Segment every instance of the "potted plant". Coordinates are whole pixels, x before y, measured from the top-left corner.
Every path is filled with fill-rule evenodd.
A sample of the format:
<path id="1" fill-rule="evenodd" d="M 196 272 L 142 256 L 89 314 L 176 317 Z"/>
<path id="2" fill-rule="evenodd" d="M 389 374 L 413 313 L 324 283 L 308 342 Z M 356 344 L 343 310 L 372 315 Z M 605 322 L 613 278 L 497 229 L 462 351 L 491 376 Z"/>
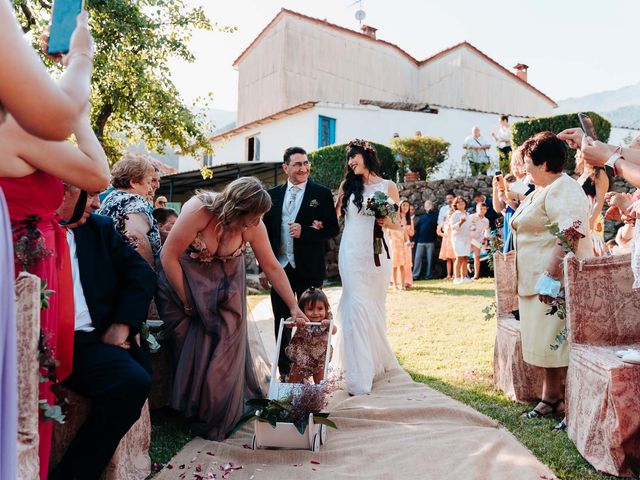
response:
<path id="1" fill-rule="evenodd" d="M 247 401 L 248 411 L 237 423 L 232 432 L 236 431 L 248 422 L 254 421 L 255 431 L 252 442 L 252 448 L 273 447 L 319 450 L 320 444 L 324 443 L 326 436 L 326 427 L 337 428 L 334 422 L 328 419 L 329 413 L 321 411 L 327 406 L 327 395 L 329 391 L 330 381 L 318 385 L 310 384 L 298 384 L 287 397 L 279 399 L 252 399 Z"/>
<path id="2" fill-rule="evenodd" d="M 394 150 L 399 157 L 402 158 L 402 167 L 405 172 L 404 176 L 405 182 L 412 181 L 416 181 L 422 178 L 426 180 L 448 157 L 448 149 L 450 144 L 441 138 L 430 136 L 418 136 L 414 137 L 399 137 L 393 138 L 391 142 Z"/>

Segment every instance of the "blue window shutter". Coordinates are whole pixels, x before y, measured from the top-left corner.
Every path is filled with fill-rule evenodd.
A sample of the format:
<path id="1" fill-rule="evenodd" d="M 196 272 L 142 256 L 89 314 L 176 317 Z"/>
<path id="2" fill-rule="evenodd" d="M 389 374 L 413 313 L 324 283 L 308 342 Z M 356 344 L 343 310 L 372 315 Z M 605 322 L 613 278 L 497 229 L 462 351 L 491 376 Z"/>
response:
<path id="1" fill-rule="evenodd" d="M 336 119 L 331 118 L 330 120 L 329 118 L 329 128 L 330 126 L 329 133 L 329 145 L 335 144 L 336 124 Z"/>
<path id="2" fill-rule="evenodd" d="M 332 118 L 323 116 L 318 116 L 318 148 L 334 144 L 335 142 L 335 138 L 336 120 Z"/>

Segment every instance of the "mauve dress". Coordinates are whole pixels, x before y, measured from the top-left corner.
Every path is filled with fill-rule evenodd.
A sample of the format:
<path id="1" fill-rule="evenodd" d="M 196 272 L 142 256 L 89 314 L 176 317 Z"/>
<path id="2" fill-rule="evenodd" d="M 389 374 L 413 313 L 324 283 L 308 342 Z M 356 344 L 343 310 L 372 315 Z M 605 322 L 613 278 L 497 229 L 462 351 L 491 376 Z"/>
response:
<path id="1" fill-rule="evenodd" d="M 187 296 L 194 310 L 193 317 L 185 315 L 183 305 L 168 281 L 164 272 L 160 271 L 156 300 L 161 317 L 165 323 L 165 338 L 173 351 L 174 371 L 174 381 L 170 403 L 173 408 L 182 412 L 190 419 L 193 432 L 209 440 L 223 440 L 243 414 L 246 399 L 262 397 L 259 380 L 254 372 L 254 366 L 250 351 L 247 330 L 245 274 L 245 264 L 242 246 L 232 256 L 221 258 L 210 254 L 201 242 L 197 240 L 179 259 L 184 275 Z"/>
<path id="2" fill-rule="evenodd" d="M 17 458 L 17 350 L 14 283 L 13 246 L 8 211 L 2 190 L 0 188 L 0 261 L 3 267 L 0 277 L 0 402 L 0 479 L 12 479 L 17 478 L 16 470 Z"/>

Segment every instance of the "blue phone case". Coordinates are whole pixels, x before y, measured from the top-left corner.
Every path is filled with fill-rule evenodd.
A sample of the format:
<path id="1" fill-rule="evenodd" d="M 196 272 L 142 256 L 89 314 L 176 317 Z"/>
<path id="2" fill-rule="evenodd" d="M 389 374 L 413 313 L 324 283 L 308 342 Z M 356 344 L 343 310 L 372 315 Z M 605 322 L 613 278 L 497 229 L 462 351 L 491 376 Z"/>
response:
<path id="1" fill-rule="evenodd" d="M 49 34 L 48 53 L 53 54 L 68 53 L 71 36 L 76 27 L 76 18 L 81 11 L 83 6 L 83 0 L 54 0 L 52 20 Z"/>

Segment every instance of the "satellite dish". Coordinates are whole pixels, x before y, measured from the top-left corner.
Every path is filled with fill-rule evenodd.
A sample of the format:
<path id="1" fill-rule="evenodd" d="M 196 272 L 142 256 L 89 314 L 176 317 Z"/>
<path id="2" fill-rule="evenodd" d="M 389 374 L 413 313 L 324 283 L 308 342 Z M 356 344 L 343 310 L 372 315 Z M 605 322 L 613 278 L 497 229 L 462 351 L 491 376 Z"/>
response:
<path id="1" fill-rule="evenodd" d="M 365 11 L 360 9 L 355 12 L 355 16 L 356 20 L 360 21 L 360 22 L 365 19 L 366 15 Z"/>

